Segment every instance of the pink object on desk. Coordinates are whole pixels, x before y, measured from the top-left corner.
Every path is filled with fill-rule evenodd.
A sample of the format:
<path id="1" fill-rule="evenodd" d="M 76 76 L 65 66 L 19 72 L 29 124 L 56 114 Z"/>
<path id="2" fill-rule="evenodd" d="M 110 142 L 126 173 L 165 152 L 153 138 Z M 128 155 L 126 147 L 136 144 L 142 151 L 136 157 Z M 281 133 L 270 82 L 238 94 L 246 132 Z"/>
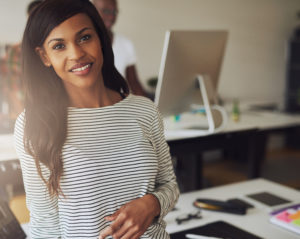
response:
<path id="1" fill-rule="evenodd" d="M 289 218 L 290 215 L 291 214 L 285 211 L 284 211 L 282 212 L 276 216 L 276 218 L 283 221 L 288 223 L 292 221 L 293 220 Z"/>

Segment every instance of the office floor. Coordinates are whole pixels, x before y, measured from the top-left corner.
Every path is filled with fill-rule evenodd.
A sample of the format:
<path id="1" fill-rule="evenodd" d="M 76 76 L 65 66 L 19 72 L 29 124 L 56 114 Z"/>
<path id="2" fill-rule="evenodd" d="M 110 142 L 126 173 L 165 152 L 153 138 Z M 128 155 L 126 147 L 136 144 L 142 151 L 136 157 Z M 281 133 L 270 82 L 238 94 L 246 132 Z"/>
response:
<path id="1" fill-rule="evenodd" d="M 300 150 L 296 150 L 284 148 L 274 149 L 267 151 L 265 160 L 263 164 L 261 177 L 295 188 L 300 190 L 300 175 L 299 171 L 300 167 Z M 209 161 L 210 160 L 206 161 L 204 168 L 204 187 L 208 187 L 222 185 L 230 183 L 243 181 L 247 180 L 246 173 L 246 162 L 238 162 L 231 159 L 224 159 L 220 158 L 219 160 L 217 159 Z"/>

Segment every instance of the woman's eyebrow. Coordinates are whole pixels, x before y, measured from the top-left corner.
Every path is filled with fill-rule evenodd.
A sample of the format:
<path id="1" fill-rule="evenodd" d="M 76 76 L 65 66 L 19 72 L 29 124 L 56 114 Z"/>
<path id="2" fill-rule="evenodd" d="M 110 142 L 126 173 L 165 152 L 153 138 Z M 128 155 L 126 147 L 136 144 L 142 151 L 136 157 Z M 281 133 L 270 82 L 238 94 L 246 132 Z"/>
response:
<path id="1" fill-rule="evenodd" d="M 85 31 L 88 30 L 92 30 L 92 28 L 90 27 L 86 27 L 82 29 L 76 33 L 76 37 L 77 36 L 81 34 Z"/>
<path id="2" fill-rule="evenodd" d="M 50 40 L 49 40 L 47 44 L 49 45 L 52 41 L 53 41 L 63 42 L 65 40 L 61 38 L 55 38 Z"/>
<path id="3" fill-rule="evenodd" d="M 77 32 L 76 35 L 77 36 L 81 34 L 85 31 L 88 30 L 92 30 L 92 28 L 90 27 L 86 27 L 82 29 Z M 64 42 L 63 41 L 65 40 L 62 38 L 55 38 L 50 40 L 49 40 L 47 44 L 49 45 L 52 41 Z"/>

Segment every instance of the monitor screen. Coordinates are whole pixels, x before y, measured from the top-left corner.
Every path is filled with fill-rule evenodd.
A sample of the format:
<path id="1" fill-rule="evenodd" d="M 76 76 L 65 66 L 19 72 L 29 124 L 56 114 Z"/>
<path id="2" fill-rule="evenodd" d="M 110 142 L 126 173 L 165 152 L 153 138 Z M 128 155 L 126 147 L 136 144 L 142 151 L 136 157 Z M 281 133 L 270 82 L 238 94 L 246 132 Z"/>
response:
<path id="1" fill-rule="evenodd" d="M 155 102 L 164 117 L 189 111 L 192 104 L 202 104 L 197 75 L 201 75 L 209 83 L 207 88 L 208 97 L 211 103 L 215 103 L 218 81 L 220 73 L 228 35 L 228 31 L 183 31 L 175 30 L 166 32 L 166 34 L 160 69 L 157 86 L 155 94 Z"/>

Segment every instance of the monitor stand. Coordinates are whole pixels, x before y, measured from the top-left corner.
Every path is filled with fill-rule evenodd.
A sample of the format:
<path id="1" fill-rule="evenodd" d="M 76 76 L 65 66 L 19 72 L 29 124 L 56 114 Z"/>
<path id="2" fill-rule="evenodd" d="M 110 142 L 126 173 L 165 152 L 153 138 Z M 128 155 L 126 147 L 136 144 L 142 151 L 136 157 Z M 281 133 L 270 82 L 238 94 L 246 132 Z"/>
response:
<path id="1" fill-rule="evenodd" d="M 216 104 L 212 106 L 211 107 L 210 100 L 210 99 L 214 99 L 215 103 L 217 103 L 215 99 L 215 92 L 211 83 L 211 82 L 210 78 L 202 75 L 197 75 L 196 80 L 198 81 L 200 88 L 200 95 L 202 96 L 202 100 L 204 105 L 204 111 L 205 109 L 206 116 L 208 123 L 208 127 L 207 131 L 208 133 L 212 133 L 217 132 L 223 129 L 226 124 L 228 117 L 226 112 L 224 108 Z M 216 116 L 214 115 L 212 110 L 215 110 L 220 112 L 221 117 L 220 121 L 222 122 L 218 125 L 216 123 Z"/>
<path id="2" fill-rule="evenodd" d="M 196 111 L 200 110 L 201 113 L 204 108 L 205 113 L 205 117 L 201 116 L 196 118 L 190 111 L 186 114 L 184 113 L 180 114 L 180 121 L 173 118 L 169 118 L 164 120 L 165 126 L 165 135 L 168 140 L 174 140 L 188 137 L 197 137 L 201 135 L 207 135 L 219 132 L 224 129 L 227 124 L 228 118 L 227 114 L 224 108 L 217 104 L 215 95 L 215 91 L 211 83 L 210 78 L 202 75 L 196 75 L 196 82 L 200 91 L 200 95 L 202 98 L 203 105 L 191 106 L 192 110 Z M 209 103 L 212 99 L 213 104 Z"/>

